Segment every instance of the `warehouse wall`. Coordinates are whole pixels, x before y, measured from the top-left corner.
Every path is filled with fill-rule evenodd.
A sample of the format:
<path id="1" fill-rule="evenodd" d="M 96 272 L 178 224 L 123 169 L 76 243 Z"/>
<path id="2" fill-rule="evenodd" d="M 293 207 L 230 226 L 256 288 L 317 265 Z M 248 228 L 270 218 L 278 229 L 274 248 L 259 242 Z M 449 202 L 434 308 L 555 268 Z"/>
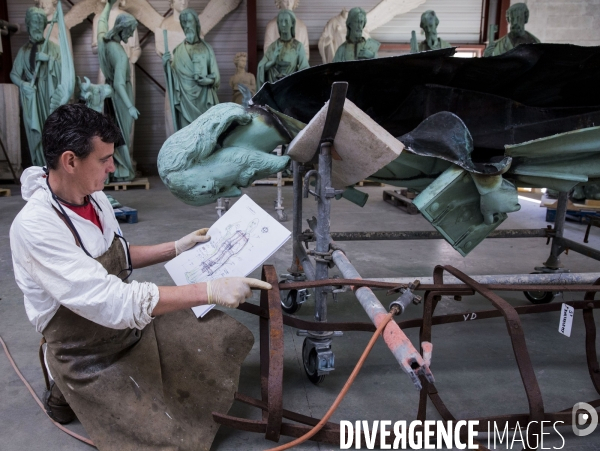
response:
<path id="1" fill-rule="evenodd" d="M 435 10 L 440 19 L 439 32 L 441 37 L 454 44 L 467 43 L 478 43 L 479 39 L 482 0 L 428 0 L 422 5 L 405 15 L 397 17 L 373 33 L 374 38 L 384 43 L 408 43 L 413 29 L 420 35 L 419 23 L 421 13 L 429 8 Z M 165 138 L 164 115 L 164 92 L 138 68 L 136 72 L 136 105 L 141 114 L 135 125 L 134 157 L 138 163 L 138 168 L 145 174 L 156 174 L 156 157 Z M 221 101 L 230 101 L 232 95 L 228 82 L 235 69 L 232 61 L 235 53 L 247 50 L 246 0 L 242 1 L 238 9 L 229 15 L 207 35 L 206 39 L 214 48 L 221 73 L 221 85 L 218 96 Z M 344 6 L 348 9 L 359 5 L 368 11 L 381 0 L 301 0 L 295 14 L 307 24 L 311 48 L 311 66 L 321 62 L 316 46 L 323 28 L 328 20 L 339 13 Z M 94 83 L 98 72 L 98 58 L 91 52 L 92 32 L 92 21 L 85 21 L 71 29 L 76 75 L 88 76 Z M 14 57 L 19 49 L 27 40 L 24 18 L 27 8 L 33 5 L 33 0 L 8 0 L 9 21 L 19 23 L 22 31 L 11 38 L 11 45 Z M 164 87 L 164 75 L 160 59 L 154 51 L 154 37 L 152 33 L 143 45 L 143 52 L 138 63 Z M 274 0 L 258 0 L 257 11 L 259 46 L 262 46 L 266 24 L 278 13 Z M 169 0 L 148 0 L 159 13 L 164 14 L 169 8 Z M 201 12 L 209 0 L 190 0 L 190 6 Z M 144 37 L 148 30 L 142 25 L 138 28 L 140 39 Z M 69 2 L 62 0 L 64 13 L 70 9 Z"/>
<path id="2" fill-rule="evenodd" d="M 440 20 L 438 31 L 443 38 L 452 43 L 479 43 L 479 38 L 482 0 L 428 0 L 420 6 L 404 15 L 396 17 L 373 33 L 372 37 L 382 42 L 409 43 L 411 31 L 415 30 L 419 36 L 420 17 L 423 12 L 430 9 L 435 10 Z M 381 0 L 337 0 L 333 1 L 301 0 L 295 12 L 298 18 L 302 19 L 308 27 L 310 45 L 317 45 L 320 36 L 327 21 L 340 13 L 343 7 L 349 9 L 359 6 L 368 11 L 378 4 Z M 258 36 L 263 38 L 267 23 L 278 13 L 274 4 L 274 0 L 258 0 Z M 311 65 L 317 65 L 319 61 L 313 61 L 311 56 Z"/>
<path id="3" fill-rule="evenodd" d="M 530 19 L 526 29 L 545 43 L 568 43 L 586 46 L 595 46 L 600 45 L 600 0 L 521 0 L 521 2 L 526 3 L 530 11 Z M 511 5 L 519 1 L 512 0 Z"/>

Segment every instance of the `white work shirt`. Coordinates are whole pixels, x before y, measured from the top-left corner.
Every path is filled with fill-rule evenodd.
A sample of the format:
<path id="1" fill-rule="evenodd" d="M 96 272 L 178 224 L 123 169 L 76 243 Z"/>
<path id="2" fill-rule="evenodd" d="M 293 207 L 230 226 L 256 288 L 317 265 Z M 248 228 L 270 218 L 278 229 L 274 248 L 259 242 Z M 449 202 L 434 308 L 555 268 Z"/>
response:
<path id="1" fill-rule="evenodd" d="M 71 231 L 54 209 L 52 204 L 60 211 L 48 188 L 43 170 L 39 167 L 29 167 L 21 176 L 22 194 L 27 203 L 13 221 L 10 231 L 10 241 L 16 282 L 24 294 L 24 302 L 27 315 L 38 331 L 42 332 L 58 309 L 62 305 L 83 317 L 101 325 L 115 329 L 134 328 L 141 329 L 152 320 L 151 313 L 159 299 L 158 287 L 154 283 L 132 281 L 126 284 L 114 275 L 109 275 L 102 265 L 93 259 L 107 252 L 113 241 L 115 233 L 122 235 L 109 200 L 103 192 L 96 192 L 91 195 L 98 205 L 92 203 L 98 215 L 103 231 L 90 221 L 83 218 L 68 208 L 63 207 L 81 238 L 84 246 L 94 258 L 90 258 L 76 243 Z"/>

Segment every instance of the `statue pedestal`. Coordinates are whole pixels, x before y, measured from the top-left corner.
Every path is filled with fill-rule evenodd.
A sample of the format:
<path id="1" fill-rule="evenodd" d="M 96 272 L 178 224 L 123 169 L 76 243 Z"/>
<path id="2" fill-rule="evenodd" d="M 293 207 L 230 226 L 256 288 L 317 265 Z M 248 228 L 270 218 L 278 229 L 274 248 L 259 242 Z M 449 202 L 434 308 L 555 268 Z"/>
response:
<path id="1" fill-rule="evenodd" d="M 0 84 L 0 139 L 6 150 L 10 161 L 18 177 L 22 171 L 21 162 L 20 119 L 19 89 L 15 84 Z M 12 180 L 13 176 L 8 165 L 8 163 L 4 162 L 5 158 L 4 154 L 0 148 L 0 180 Z"/>

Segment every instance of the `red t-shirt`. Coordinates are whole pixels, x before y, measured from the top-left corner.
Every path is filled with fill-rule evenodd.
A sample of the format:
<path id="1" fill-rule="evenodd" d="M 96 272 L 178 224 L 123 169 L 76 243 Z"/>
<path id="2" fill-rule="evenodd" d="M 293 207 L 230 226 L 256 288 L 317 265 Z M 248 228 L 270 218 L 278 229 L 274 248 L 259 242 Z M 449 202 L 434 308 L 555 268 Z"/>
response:
<path id="1" fill-rule="evenodd" d="M 88 199 L 84 205 L 80 206 L 75 206 L 64 204 L 63 205 L 70 209 L 80 216 L 90 221 L 96 225 L 102 232 L 103 230 L 99 218 L 99 217 L 92 204 Z"/>

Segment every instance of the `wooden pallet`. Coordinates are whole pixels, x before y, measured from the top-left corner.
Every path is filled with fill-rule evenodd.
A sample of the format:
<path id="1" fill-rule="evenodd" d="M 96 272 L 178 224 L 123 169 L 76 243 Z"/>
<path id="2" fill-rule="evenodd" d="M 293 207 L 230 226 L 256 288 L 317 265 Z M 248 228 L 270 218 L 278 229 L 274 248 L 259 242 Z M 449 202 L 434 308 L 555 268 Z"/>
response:
<path id="1" fill-rule="evenodd" d="M 518 192 L 538 193 L 542 193 L 543 188 L 532 188 L 518 187 Z"/>
<path id="2" fill-rule="evenodd" d="M 355 184 L 355 186 L 363 187 L 364 186 L 375 186 L 382 187 L 386 185 L 383 183 L 373 181 L 366 179 Z"/>
<path id="3" fill-rule="evenodd" d="M 389 203 L 402 210 L 409 214 L 414 215 L 419 214 L 419 210 L 414 205 L 412 200 L 397 191 L 391 191 L 387 190 L 383 192 L 383 198 L 385 202 Z"/>
<path id="4" fill-rule="evenodd" d="M 11 195 L 11 190 L 9 189 L 4 188 L 0 188 L 0 197 L 10 197 Z"/>
<path id="5" fill-rule="evenodd" d="M 600 204 L 595 205 L 593 204 L 588 204 L 587 200 L 585 204 L 581 203 L 574 203 L 570 200 L 568 200 L 567 205 L 567 211 L 600 211 Z M 541 199 L 540 207 L 545 207 L 549 209 L 556 209 L 557 207 L 558 200 L 550 198 L 545 193 Z M 599 202 L 597 201 L 591 201 L 594 202 Z"/>
<path id="6" fill-rule="evenodd" d="M 124 191 L 132 187 L 143 187 L 147 190 L 149 190 L 150 186 L 148 178 L 139 178 L 132 181 L 126 182 L 114 182 L 104 185 L 104 189 L 110 188 L 114 188 L 115 191 L 122 190 Z"/>

